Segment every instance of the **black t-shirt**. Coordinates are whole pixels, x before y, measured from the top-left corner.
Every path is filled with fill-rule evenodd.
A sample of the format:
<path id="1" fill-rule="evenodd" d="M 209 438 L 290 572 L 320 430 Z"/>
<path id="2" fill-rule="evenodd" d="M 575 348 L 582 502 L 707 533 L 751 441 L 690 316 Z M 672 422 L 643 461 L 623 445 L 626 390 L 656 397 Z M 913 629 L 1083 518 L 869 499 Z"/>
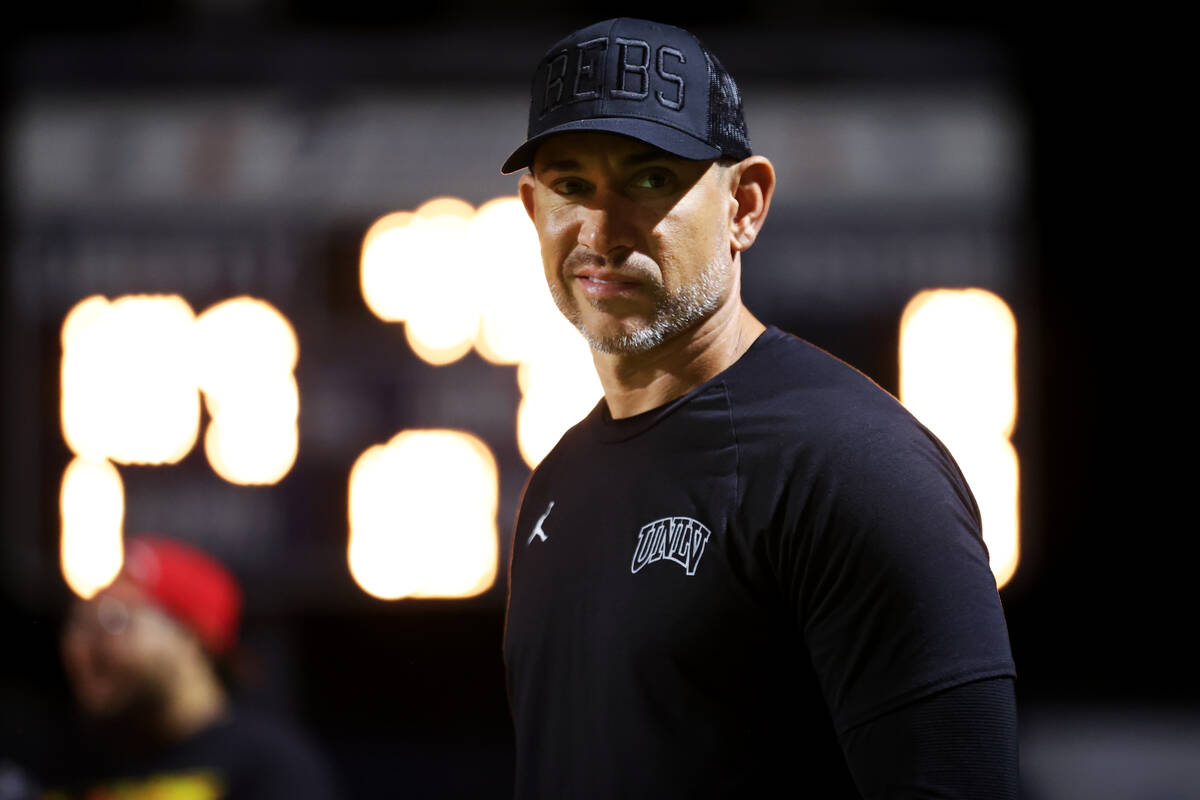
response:
<path id="1" fill-rule="evenodd" d="M 796 797 L 856 796 L 836 737 L 919 698 L 975 680 L 1014 674 L 1007 631 L 980 531 L 979 509 L 947 450 L 892 397 L 851 367 L 796 337 L 771 328 L 733 366 L 681 398 L 637 416 L 613 421 L 603 400 L 538 466 L 525 489 L 513 544 L 504 652 L 517 742 L 516 797 L 759 797 L 779 785 Z"/>
<path id="2" fill-rule="evenodd" d="M 68 775 L 47 783 L 46 800 L 87 800 L 119 797 L 123 800 L 156 800 L 160 798 L 186 798 L 190 800 L 331 800 L 339 796 L 334 778 L 325 760 L 305 736 L 275 718 L 255 712 L 240 710 L 229 714 L 185 740 L 158 750 L 134 755 L 97 740 L 73 753 Z"/>

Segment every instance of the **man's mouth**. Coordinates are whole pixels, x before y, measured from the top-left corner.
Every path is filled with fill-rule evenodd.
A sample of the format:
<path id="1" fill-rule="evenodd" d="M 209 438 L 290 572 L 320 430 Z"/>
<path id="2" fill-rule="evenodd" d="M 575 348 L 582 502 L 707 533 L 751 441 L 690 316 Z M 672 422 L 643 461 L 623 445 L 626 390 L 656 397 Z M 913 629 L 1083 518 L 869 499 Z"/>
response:
<path id="1" fill-rule="evenodd" d="M 599 285 L 628 286 L 637 286 L 639 282 L 631 279 L 601 278 L 595 276 L 579 275 L 578 278 L 582 281 Z"/>
<path id="2" fill-rule="evenodd" d="M 596 299 L 614 297 L 629 294 L 638 289 L 643 284 L 640 280 L 611 272 L 596 272 L 585 270 L 574 274 L 584 293 L 588 296 Z"/>
<path id="3" fill-rule="evenodd" d="M 602 285 L 638 285 L 643 283 L 643 279 L 635 275 L 611 269 L 593 267 L 589 268 L 585 267 L 574 272 L 572 276 L 582 281 Z"/>

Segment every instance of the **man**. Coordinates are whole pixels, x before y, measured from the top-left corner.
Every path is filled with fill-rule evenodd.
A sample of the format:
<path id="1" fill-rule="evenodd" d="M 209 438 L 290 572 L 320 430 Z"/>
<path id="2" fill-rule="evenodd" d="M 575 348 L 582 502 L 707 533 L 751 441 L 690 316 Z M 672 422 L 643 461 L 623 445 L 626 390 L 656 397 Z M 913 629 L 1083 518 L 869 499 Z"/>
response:
<path id="1" fill-rule="evenodd" d="M 519 194 L 538 231 L 548 285 L 557 304 L 590 344 L 605 397 L 538 466 L 525 489 L 513 544 L 504 650 L 517 745 L 517 798 L 706 797 L 864 797 L 1014 798 L 1017 780 L 1014 672 L 1003 614 L 982 541 L 977 504 L 945 447 L 867 377 L 806 342 L 759 322 L 740 301 L 741 255 L 753 244 L 766 219 L 775 182 L 772 164 L 751 150 L 737 88 L 714 55 L 685 30 L 640 20 L 616 18 L 576 31 L 546 52 L 535 73 L 527 141 L 504 163 L 504 173 L 526 168 Z"/>
<path id="2" fill-rule="evenodd" d="M 186 797 L 192 800 L 292 798 L 322 800 L 335 796 L 331 773 L 304 736 L 265 716 L 236 708 L 222 678 L 223 663 L 236 645 L 242 599 L 240 588 L 227 568 L 196 548 L 163 537 L 143 536 L 127 541 L 124 567 L 115 581 L 91 599 L 74 602 L 63 636 L 62 649 L 67 674 L 79 705 L 91 727 L 92 737 L 72 757 L 67 774 L 48 783 L 65 787 L 47 797 L 130 798 Z"/>

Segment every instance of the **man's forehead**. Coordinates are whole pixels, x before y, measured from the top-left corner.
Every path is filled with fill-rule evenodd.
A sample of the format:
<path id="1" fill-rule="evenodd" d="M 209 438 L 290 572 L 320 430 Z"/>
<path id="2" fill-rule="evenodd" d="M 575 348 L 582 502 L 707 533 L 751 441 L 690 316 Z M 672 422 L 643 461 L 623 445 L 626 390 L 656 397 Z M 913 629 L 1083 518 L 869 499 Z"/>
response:
<path id="1" fill-rule="evenodd" d="M 632 166 L 655 161 L 683 161 L 687 160 L 654 146 L 631 137 L 618 134 L 599 132 L 567 132 L 551 136 L 537 148 L 532 165 L 536 170 L 559 169 L 577 169 L 591 164 L 610 163 L 625 166 Z"/>

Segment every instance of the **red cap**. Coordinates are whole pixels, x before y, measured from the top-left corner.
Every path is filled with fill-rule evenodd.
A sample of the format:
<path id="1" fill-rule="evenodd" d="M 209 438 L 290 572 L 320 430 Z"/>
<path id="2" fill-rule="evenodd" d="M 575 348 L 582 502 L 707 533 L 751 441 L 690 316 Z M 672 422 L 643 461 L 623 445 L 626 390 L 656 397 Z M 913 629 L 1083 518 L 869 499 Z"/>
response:
<path id="1" fill-rule="evenodd" d="M 208 651 L 219 655 L 227 652 L 235 645 L 242 604 L 242 593 L 234 577 L 223 565 L 197 548 L 164 537 L 143 535 L 127 539 L 125 549 L 125 559 L 122 577 L 137 585 L 157 606 L 194 632 Z"/>

